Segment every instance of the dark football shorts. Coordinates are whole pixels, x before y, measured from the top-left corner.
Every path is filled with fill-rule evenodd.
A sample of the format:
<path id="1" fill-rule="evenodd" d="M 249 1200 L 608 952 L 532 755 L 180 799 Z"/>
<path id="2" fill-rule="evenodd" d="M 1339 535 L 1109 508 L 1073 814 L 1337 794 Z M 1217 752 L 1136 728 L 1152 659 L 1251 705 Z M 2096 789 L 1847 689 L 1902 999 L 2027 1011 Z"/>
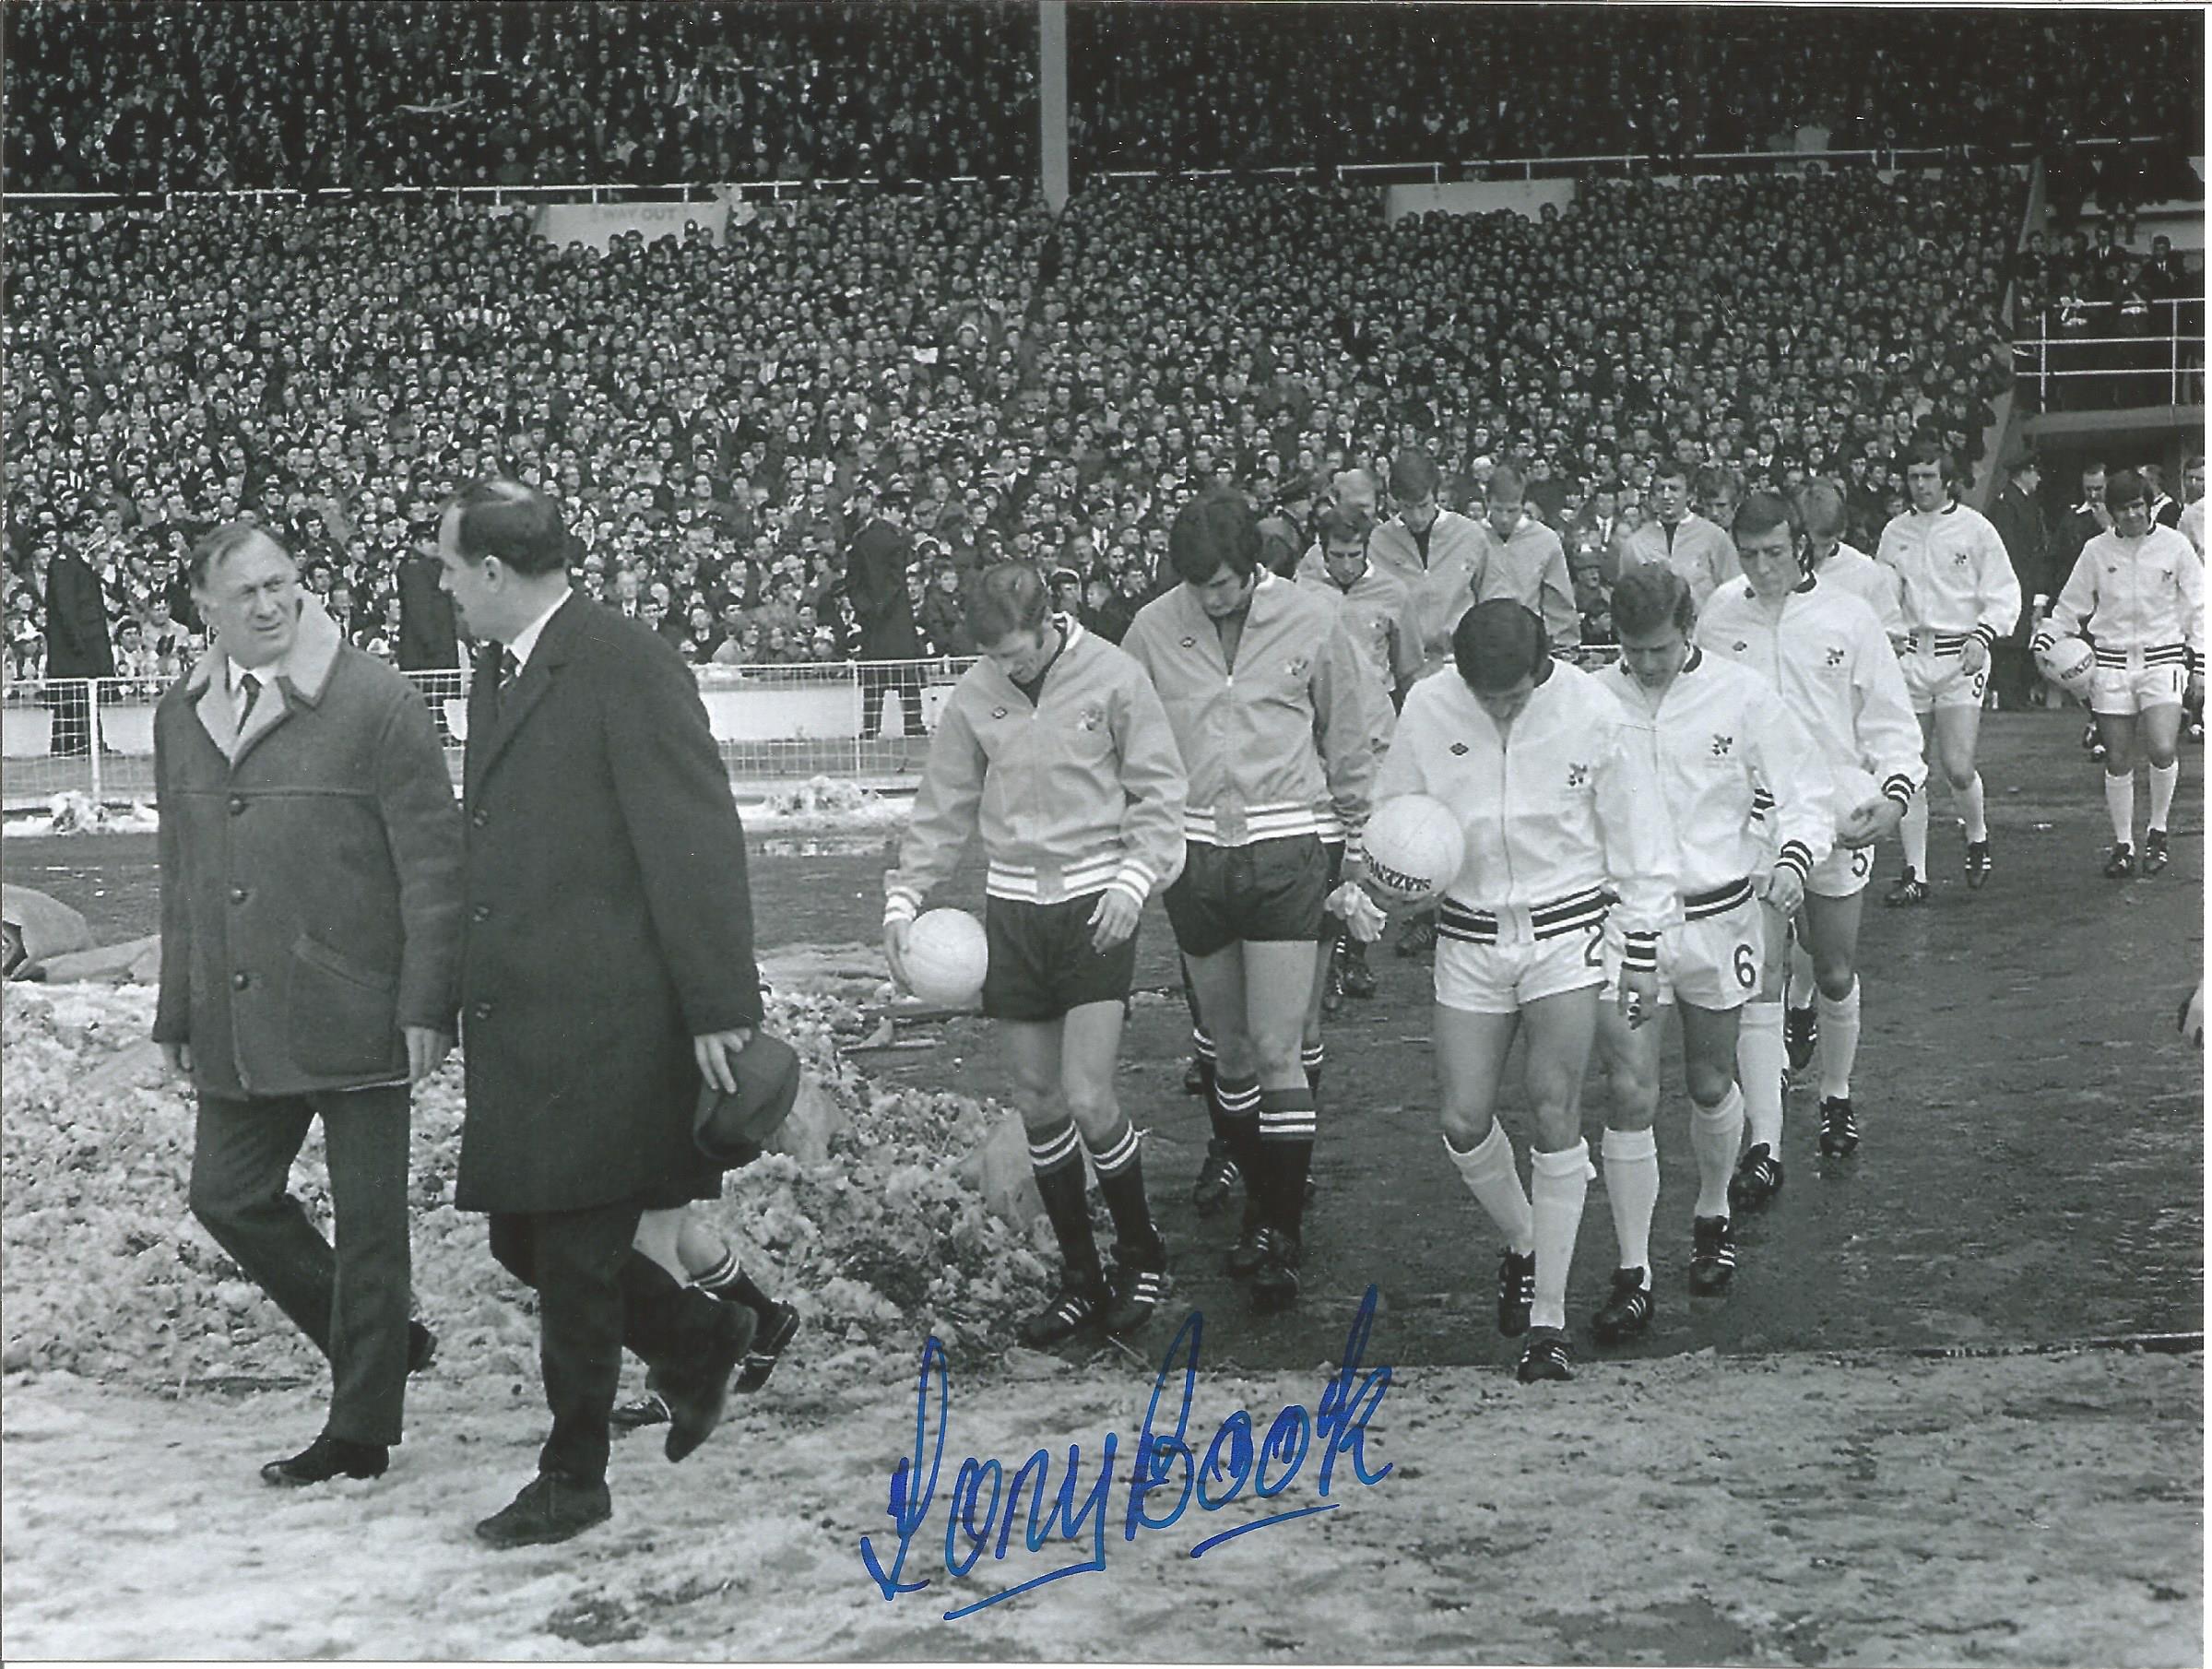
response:
<path id="1" fill-rule="evenodd" d="M 1164 901 L 1180 951 L 1193 957 L 1208 957 L 1237 942 L 1319 941 L 1322 935 L 1331 866 L 1320 838 L 1311 834 L 1265 840 L 1236 847 L 1221 847 L 1197 842 L 1188 843 L 1184 870 L 1165 893 Z"/>
<path id="2" fill-rule="evenodd" d="M 1327 858 L 1327 891 L 1332 894 L 1341 883 L 1346 843 L 1342 841 L 1325 842 L 1324 849 Z M 1321 929 L 1317 937 L 1324 941 L 1332 941 L 1346 930 L 1346 925 L 1343 917 L 1331 911 L 1323 915 Z"/>
<path id="3" fill-rule="evenodd" d="M 1050 905 L 987 896 L 985 915 L 988 964 L 981 998 L 987 1018 L 1032 1023 L 1059 1019 L 1075 1008 L 1097 1002 L 1127 1002 L 1133 980 L 1137 933 L 1104 953 L 1094 949 L 1091 917 L 1103 894 L 1097 892 Z"/>

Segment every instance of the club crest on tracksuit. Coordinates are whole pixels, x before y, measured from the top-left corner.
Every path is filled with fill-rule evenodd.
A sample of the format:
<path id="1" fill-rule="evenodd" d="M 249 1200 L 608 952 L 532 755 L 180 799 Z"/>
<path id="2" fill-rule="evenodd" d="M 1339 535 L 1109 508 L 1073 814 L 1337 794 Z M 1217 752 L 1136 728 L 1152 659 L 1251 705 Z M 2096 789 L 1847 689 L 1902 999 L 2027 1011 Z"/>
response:
<path id="1" fill-rule="evenodd" d="M 1567 774 L 1567 785 L 1569 789 L 1579 789 L 1589 782 L 1591 767 L 1587 763 L 1569 763 Z"/>

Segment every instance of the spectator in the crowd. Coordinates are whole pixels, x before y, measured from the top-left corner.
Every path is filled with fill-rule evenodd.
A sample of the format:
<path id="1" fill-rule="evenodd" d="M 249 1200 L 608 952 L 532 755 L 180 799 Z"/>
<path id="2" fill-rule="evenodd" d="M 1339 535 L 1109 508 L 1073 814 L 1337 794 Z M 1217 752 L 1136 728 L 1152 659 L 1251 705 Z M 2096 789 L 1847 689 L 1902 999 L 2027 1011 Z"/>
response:
<path id="1" fill-rule="evenodd" d="M 45 677 L 57 681 L 49 695 L 53 713 L 50 752 L 56 757 L 82 757 L 104 743 L 98 736 L 89 687 L 83 681 L 114 678 L 117 670 L 108 608 L 101 576 L 81 552 L 79 533 L 69 532 L 63 535 L 59 551 L 43 564 L 41 590 L 45 608 Z"/>
<path id="2" fill-rule="evenodd" d="M 2002 461 L 2005 483 L 1987 512 L 2005 546 L 2026 603 L 2013 636 L 1993 647 L 1993 683 L 2000 707 L 2026 706 L 2040 692 L 2040 684 L 2029 646 L 2043 612 L 2064 581 L 2064 574 L 2054 570 L 2050 560 L 2051 534 L 2038 498 L 2041 480 L 2037 456 L 2025 444 L 2016 444 Z"/>

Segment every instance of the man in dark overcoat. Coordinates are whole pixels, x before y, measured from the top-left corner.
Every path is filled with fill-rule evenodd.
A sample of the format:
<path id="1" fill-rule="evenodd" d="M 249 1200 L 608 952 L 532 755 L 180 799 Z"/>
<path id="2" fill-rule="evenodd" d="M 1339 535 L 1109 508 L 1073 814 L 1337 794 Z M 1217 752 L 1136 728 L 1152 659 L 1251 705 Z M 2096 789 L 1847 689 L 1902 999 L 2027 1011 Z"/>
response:
<path id="1" fill-rule="evenodd" d="M 439 538 L 444 583 L 483 650 L 470 692 L 464 792 L 467 849 L 462 1002 L 467 1102 L 455 1204 L 489 1213 L 494 1257 L 538 1293 L 543 1373 L 553 1422 L 535 1480 L 477 1533 L 497 1547 L 559 1542 L 608 1517 L 609 1422 L 625 1345 L 647 1362 L 670 1414 L 668 1458 L 680 1461 L 711 1433 L 755 1325 L 751 1312 L 688 1288 L 632 1247 L 643 1213 L 716 1195 L 720 1177 L 698 1152 L 692 1124 L 703 1081 L 734 1089 L 738 1057 L 762 1019 L 741 827 L 692 671 L 655 632 L 570 593 L 567 533 L 550 499 L 511 479 L 468 485 L 444 512 Z"/>
<path id="2" fill-rule="evenodd" d="M 854 494 L 848 509 L 859 528 L 846 554 L 846 589 L 861 630 L 860 657 L 864 663 L 908 662 L 923 654 L 907 576 L 914 554 L 912 539 L 901 523 L 906 502 L 903 487 L 888 488 L 879 504 L 871 489 L 863 484 Z M 861 676 L 861 733 L 870 735 L 879 724 L 879 692 L 896 689 L 905 704 L 905 722 L 909 733 L 918 734 L 922 728 L 919 702 L 922 680 L 911 667 L 885 668 L 865 665 Z"/>
<path id="3" fill-rule="evenodd" d="M 460 816 L 424 702 L 399 674 L 341 641 L 335 623 L 300 586 L 290 555 L 254 525 L 232 522 L 201 540 L 188 565 L 197 608 L 216 635 L 210 652 L 160 701 L 154 719 L 163 953 L 154 1039 L 199 1092 L 189 1203 L 216 1240 L 330 1359 L 334 1391 L 325 1430 L 306 1451 L 263 1468 L 269 1483 L 298 1486 L 381 1474 L 400 1435 L 406 1375 L 428 1361 L 430 1334 L 409 1324 L 408 1197 L 410 1087 L 432 1071 L 453 1044 L 461 920 Z M 337 1237 L 335 1251 L 286 1189 L 288 1171 L 315 1118 L 322 1119 Z"/>
<path id="4" fill-rule="evenodd" d="M 1996 645 L 1993 654 L 1997 702 L 2007 709 L 2025 706 L 2040 681 L 2029 646 L 2042 611 L 2033 605 L 2037 598 L 2054 598 L 2068 575 L 2052 572 L 2049 527 L 2038 500 L 2040 482 L 2039 461 L 2029 448 L 2017 443 L 2001 462 L 2005 482 L 1988 510 L 2028 601 L 2011 640 Z"/>
<path id="5" fill-rule="evenodd" d="M 53 693 L 53 724 L 50 752 L 56 757 L 85 757 L 99 744 L 90 692 L 82 680 L 113 679 L 117 671 L 102 581 L 79 547 L 80 535 L 73 531 L 63 535 L 63 545 L 45 573 L 46 646 L 45 676 L 51 681 L 64 681 Z"/>

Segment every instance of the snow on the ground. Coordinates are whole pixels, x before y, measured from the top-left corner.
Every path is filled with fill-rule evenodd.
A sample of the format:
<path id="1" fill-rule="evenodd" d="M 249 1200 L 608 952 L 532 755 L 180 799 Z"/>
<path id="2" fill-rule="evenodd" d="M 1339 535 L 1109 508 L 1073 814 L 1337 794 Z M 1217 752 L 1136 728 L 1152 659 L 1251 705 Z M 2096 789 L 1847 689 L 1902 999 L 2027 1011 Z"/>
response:
<path id="1" fill-rule="evenodd" d="M 101 1386 L 68 1375 L 10 1376 L 0 1415 L 8 1463 L 0 1546 L 9 1648 L 16 1657 L 1097 1659 L 1201 1661 L 2182 1663 L 2202 1662 L 2201 1364 L 2195 1359 L 2105 1355 L 1955 1362 L 1693 1359 L 1586 1368 L 1574 1385 L 1525 1388 L 1483 1369 L 1400 1369 L 1369 1422 L 1365 1487 L 1340 1459 L 1328 1513 L 1264 1527 L 1190 1558 L 1198 1541 L 1261 1516 L 1248 1487 L 1224 1509 L 1124 1539 L 1130 1460 L 1153 1372 L 1115 1355 L 1017 1378 L 955 1367 L 940 1489 L 900 1576 L 929 1586 L 886 1602 L 859 1556 L 862 1536 L 890 1561 L 889 1475 L 916 1440 L 913 1360 L 857 1376 L 794 1363 L 679 1468 L 643 1433 L 617 1444 L 614 1521 L 560 1548 L 491 1554 L 469 1532 L 529 1476 L 545 1416 L 534 1370 L 448 1356 L 410 1394 L 409 1436 L 385 1479 L 292 1493 L 263 1486 L 256 1467 L 313 1434 L 321 1387 L 235 1398 Z M 945 1506 L 961 1460 L 1051 1454 L 1055 1489 L 1072 1443 L 1087 1494 L 1106 1433 L 1119 1437 L 1103 1571 L 1071 1575 L 951 1623 L 943 1614 L 1088 1557 L 1093 1545 L 989 1547 L 964 1579 L 945 1571 Z M 1318 1403 L 1321 1375 L 1201 1379 L 1189 1435 L 1201 1450 L 1232 1409 L 1248 1410 L 1263 1432 L 1278 1409 Z M 1318 1444 L 1269 1511 L 1317 1505 Z"/>
<path id="2" fill-rule="evenodd" d="M 490 1261 L 480 1221 L 449 1206 L 458 1078 L 451 1064 L 419 1099 L 413 1175 L 417 1291 L 442 1353 L 410 1391 L 409 1438 L 386 1479 L 288 1493 L 262 1486 L 257 1467 L 313 1437 L 328 1387 L 321 1361 L 201 1235 L 183 1209 L 190 1102 L 151 1058 L 149 989 L 6 988 L 0 1278 L 8 1375 L 0 1391 L 0 1584 L 16 1657 L 994 1658 L 1362 1661 L 2177 1663 L 2202 1662 L 2202 1359 L 2104 1354 L 1987 1360 L 1693 1358 L 1584 1367 L 1573 1385 L 1524 1388 L 1492 1371 L 1398 1366 L 1365 1423 L 1366 1486 L 1342 1453 L 1324 1500 L 1317 1435 L 1268 1506 L 1210 1478 L 1224 1507 L 1125 1538 L 1137 1436 L 1177 1316 L 1119 1350 L 1072 1362 L 1006 1348 L 1005 1320 L 1043 1290 L 1035 1237 L 988 1212 L 958 1158 L 994 1126 L 984 1105 L 873 1085 L 837 1058 L 858 1012 L 813 981 L 874 979 L 865 947 L 840 947 L 780 968 L 771 1023 L 795 1040 L 853 1129 L 816 1163 L 778 1154 L 733 1178 L 717 1220 L 808 1312 L 808 1328 L 772 1383 L 683 1467 L 666 1465 L 651 1433 L 618 1446 L 615 1521 L 562 1548 L 492 1555 L 469 1532 L 530 1476 L 546 1420 L 527 1297 Z M 962 1459 L 1050 1457 L 1052 1495 L 1078 1444 L 1078 1524 L 1109 1431 L 1118 1437 L 1105 1564 L 949 1622 L 943 1615 L 1081 1558 L 1058 1542 L 947 1574 L 946 1521 Z M 863 1535 L 890 1561 L 892 1469 L 916 1444 L 915 1363 L 929 1331 L 951 1341 L 950 1428 L 937 1492 L 900 1574 L 929 1586 L 886 1602 L 859 1557 Z M 1264 1438 L 1284 1407 L 1319 1415 L 1328 1364 L 1303 1374 L 1201 1373 L 1188 1438 L 1201 1454 L 1234 1409 Z M 1317 1291 L 1305 1300 L 1325 1337 L 1352 1323 L 1352 1304 Z M 1190 1553 L 1204 1539 L 1276 1511 L 1332 1508 Z M 295 1183 L 313 1211 L 326 1210 L 312 1148 Z"/>
<path id="3" fill-rule="evenodd" d="M 83 790 L 69 790 L 51 797 L 46 814 L 0 818 L 0 833 L 6 835 L 46 837 L 67 834 L 150 833 L 159 830 L 158 811 L 150 803 L 136 802 L 126 805 L 104 803 Z"/>
<path id="4" fill-rule="evenodd" d="M 219 1374 L 299 1374 L 320 1367 L 315 1353 L 209 1238 L 186 1210 L 194 1114 L 188 1088 L 164 1072 L 148 1037 L 156 992 L 150 987 L 6 985 L 4 1073 L 0 1073 L 0 1156 L 7 1186 L 0 1226 L 0 1367 L 53 1369 L 172 1386 Z M 972 1163 L 1006 1114 L 968 1097 L 871 1083 L 840 1056 L 839 1044 L 858 1039 L 864 1021 L 849 1000 L 808 989 L 852 971 L 855 989 L 871 984 L 865 952 L 816 967 L 794 958 L 773 962 L 778 979 L 767 1000 L 768 1027 L 798 1047 L 821 1094 L 820 1126 L 849 1125 L 821 1154 L 773 1154 L 728 1178 L 723 1200 L 704 1208 L 749 1262 L 773 1268 L 808 1310 L 815 1349 L 899 1347 L 917 1319 L 954 1343 L 1003 1343 L 1013 1314 L 1045 1291 L 1036 1224 L 1011 1222 L 992 1210 Z M 535 1357 L 526 1291 L 498 1272 L 485 1247 L 482 1219 L 451 1205 L 462 1111 L 458 1056 L 416 1093 L 410 1171 L 415 1280 L 426 1317 L 456 1352 L 526 1364 Z M 294 1190 L 318 1222 L 330 1221 L 318 1129 L 295 1170 Z"/>

